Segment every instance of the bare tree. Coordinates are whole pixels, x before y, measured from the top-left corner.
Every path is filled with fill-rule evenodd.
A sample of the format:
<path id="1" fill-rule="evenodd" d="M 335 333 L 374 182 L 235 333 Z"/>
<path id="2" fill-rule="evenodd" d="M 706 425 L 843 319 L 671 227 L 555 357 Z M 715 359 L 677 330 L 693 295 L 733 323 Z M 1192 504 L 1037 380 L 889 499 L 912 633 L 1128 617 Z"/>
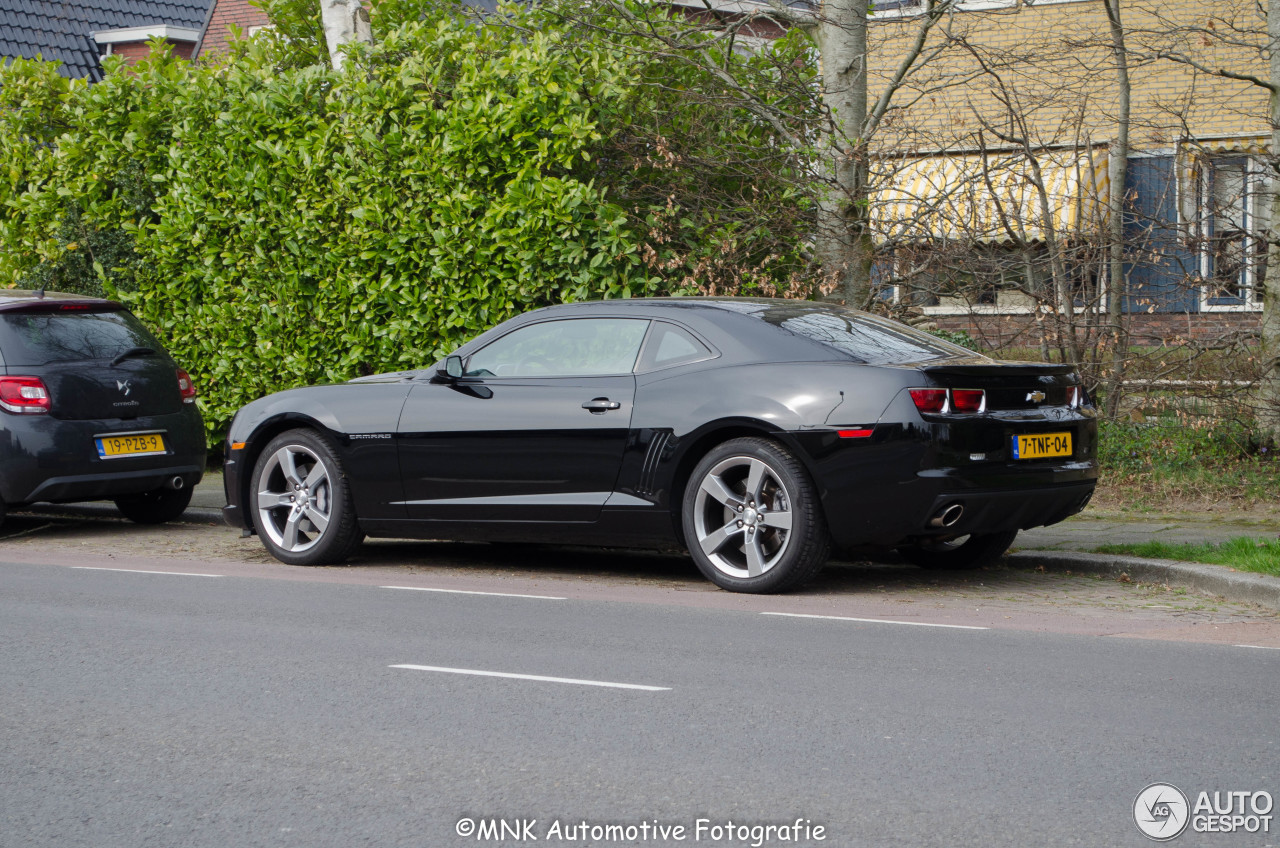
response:
<path id="1" fill-rule="evenodd" d="M 1108 313 L 1111 338 L 1110 361 L 1106 381 L 1106 410 L 1109 417 L 1117 416 L 1123 386 L 1128 344 L 1122 312 L 1128 291 L 1125 263 L 1125 192 L 1128 170 L 1131 94 L 1132 88 L 1129 73 L 1129 60 L 1121 14 L 1121 0 L 1104 0 L 1115 68 L 1117 108 L 1115 137 L 1111 140 L 1109 160 L 1109 182 L 1110 186 L 1108 232 Z"/>

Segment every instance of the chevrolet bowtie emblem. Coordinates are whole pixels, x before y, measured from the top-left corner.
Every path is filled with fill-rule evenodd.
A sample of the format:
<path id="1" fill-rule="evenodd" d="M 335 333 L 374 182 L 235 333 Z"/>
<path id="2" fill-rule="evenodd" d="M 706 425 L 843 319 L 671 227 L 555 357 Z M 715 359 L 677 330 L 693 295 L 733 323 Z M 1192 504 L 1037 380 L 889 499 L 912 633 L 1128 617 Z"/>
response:
<path id="1" fill-rule="evenodd" d="M 1041 391 L 1035 391 L 1027 393 L 1025 400 L 1036 403 L 1042 403 L 1046 398 L 1046 394 Z"/>

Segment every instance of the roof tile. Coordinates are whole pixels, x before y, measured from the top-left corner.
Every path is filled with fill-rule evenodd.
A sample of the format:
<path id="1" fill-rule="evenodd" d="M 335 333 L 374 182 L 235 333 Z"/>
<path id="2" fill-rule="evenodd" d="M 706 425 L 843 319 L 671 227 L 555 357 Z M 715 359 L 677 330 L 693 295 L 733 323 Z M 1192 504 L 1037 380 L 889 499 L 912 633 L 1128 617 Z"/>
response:
<path id="1" fill-rule="evenodd" d="M 56 0 L 0 0 L 0 57 L 32 57 L 39 55 L 46 59 L 63 61 L 62 73 L 68 76 L 101 79 L 101 71 L 97 47 L 91 36 L 94 31 L 160 24 L 199 30 L 204 22 L 212 0 Z"/>

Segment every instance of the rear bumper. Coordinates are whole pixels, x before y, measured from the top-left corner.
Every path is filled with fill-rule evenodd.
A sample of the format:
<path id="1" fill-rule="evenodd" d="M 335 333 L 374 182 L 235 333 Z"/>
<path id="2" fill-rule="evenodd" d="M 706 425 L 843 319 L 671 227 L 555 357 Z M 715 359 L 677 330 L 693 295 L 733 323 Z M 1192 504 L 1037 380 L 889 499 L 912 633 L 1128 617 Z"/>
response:
<path id="1" fill-rule="evenodd" d="M 6 504 L 18 504 L 106 499 L 158 489 L 174 477 L 181 477 L 186 485 L 193 486 L 202 478 L 205 461 L 205 443 L 202 420 L 194 406 L 173 414 L 126 420 L 61 420 L 46 416 L 4 416 L 0 423 L 0 496 Z M 95 438 L 104 435 L 138 432 L 162 432 L 167 449 L 166 454 L 105 459 L 98 456 Z"/>
<path id="2" fill-rule="evenodd" d="M 923 539 L 1027 529 L 1057 523 L 1085 508 L 1097 484 L 1096 425 L 1090 422 L 1076 429 L 1078 449 L 1073 457 L 1060 460 L 1011 461 L 1006 458 L 970 459 L 968 454 L 907 430 L 895 428 L 859 444 L 841 444 L 827 437 L 809 436 L 799 439 L 819 490 L 832 540 L 838 548 L 887 548 Z M 959 519 L 945 526 L 930 526 L 930 520 L 953 504 L 962 507 Z"/>

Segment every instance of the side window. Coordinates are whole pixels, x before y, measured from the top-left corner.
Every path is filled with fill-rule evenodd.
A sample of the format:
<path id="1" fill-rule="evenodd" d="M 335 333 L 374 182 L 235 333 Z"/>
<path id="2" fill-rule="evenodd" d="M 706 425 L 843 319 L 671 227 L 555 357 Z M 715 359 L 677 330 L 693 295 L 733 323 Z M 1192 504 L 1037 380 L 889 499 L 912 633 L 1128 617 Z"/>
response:
<path id="1" fill-rule="evenodd" d="M 537 377 L 597 376 L 631 373 L 649 324 L 648 319 L 578 318 L 551 321 L 525 326 L 500 338 L 473 354 L 467 361 L 464 374 L 468 376 Z"/>
<path id="2" fill-rule="evenodd" d="M 703 344 L 682 328 L 662 322 L 655 322 L 647 340 L 637 370 L 643 372 L 709 359 L 713 354 Z"/>

